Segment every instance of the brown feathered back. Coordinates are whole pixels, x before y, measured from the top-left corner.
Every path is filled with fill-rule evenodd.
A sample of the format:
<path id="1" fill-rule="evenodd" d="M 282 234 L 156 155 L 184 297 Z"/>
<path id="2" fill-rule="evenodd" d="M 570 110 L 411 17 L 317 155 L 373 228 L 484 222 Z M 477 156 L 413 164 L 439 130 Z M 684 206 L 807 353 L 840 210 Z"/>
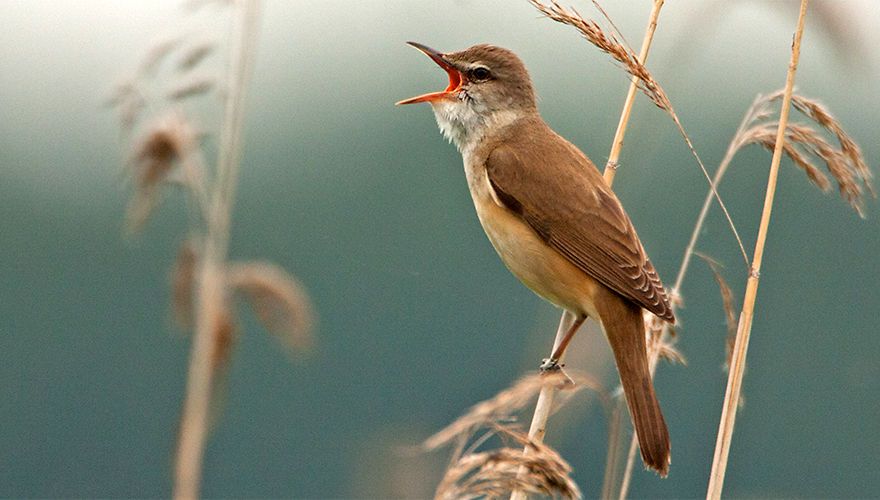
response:
<path id="1" fill-rule="evenodd" d="M 650 261 L 629 218 L 612 190 L 607 186 L 595 167 L 577 148 L 551 130 L 536 114 L 508 130 L 511 136 L 489 154 L 486 164 L 489 180 L 502 202 L 511 210 L 521 216 L 543 240 L 583 271 L 612 290 L 665 320 L 675 322 L 667 294 L 653 265 Z M 543 155 L 553 154 L 557 158 L 570 158 L 570 162 L 556 163 L 553 172 L 542 171 Z"/>

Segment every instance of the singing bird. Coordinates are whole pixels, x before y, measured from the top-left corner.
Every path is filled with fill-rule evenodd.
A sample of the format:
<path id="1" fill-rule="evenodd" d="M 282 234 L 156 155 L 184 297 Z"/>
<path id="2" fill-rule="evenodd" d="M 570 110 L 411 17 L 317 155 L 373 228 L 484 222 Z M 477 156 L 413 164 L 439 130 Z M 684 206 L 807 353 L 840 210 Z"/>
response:
<path id="1" fill-rule="evenodd" d="M 670 463 L 669 434 L 655 393 L 647 361 L 645 327 L 642 308 L 665 320 L 675 322 L 668 296 L 624 209 L 593 163 L 575 146 L 553 131 L 540 116 L 530 76 L 520 58 L 509 50 L 491 45 L 477 45 L 458 52 L 442 53 L 415 42 L 407 42 L 435 61 L 449 76 L 447 89 L 403 100 L 396 104 L 430 103 L 442 134 L 462 153 L 467 181 L 479 220 L 494 248 L 512 273 L 538 295 L 575 315 L 577 319 L 543 368 L 552 370 L 581 323 L 589 316 L 600 323 L 612 348 L 645 465 L 665 477 Z"/>

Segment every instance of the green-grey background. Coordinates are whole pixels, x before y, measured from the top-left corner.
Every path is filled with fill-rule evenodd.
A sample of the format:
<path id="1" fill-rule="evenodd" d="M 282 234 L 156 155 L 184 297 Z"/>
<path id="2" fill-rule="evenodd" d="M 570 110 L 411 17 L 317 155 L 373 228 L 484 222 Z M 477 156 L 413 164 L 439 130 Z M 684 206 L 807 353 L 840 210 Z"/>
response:
<path id="1" fill-rule="evenodd" d="M 443 86 L 443 73 L 402 42 L 413 39 L 448 51 L 487 41 L 517 50 L 531 70 L 547 121 L 602 165 L 609 149 L 627 84 L 624 73 L 567 28 L 540 18 L 525 1 L 270 1 L 265 5 L 258 57 L 247 111 L 245 147 L 231 249 L 234 258 L 266 258 L 281 264 L 305 282 L 320 316 L 317 349 L 305 358 L 292 360 L 249 319 L 231 367 L 222 418 L 214 430 L 205 461 L 204 493 L 208 496 L 429 496 L 444 466 L 445 454 L 410 455 L 400 452 L 534 368 L 550 345 L 559 313 L 518 284 L 499 262 L 475 218 L 457 152 L 441 139 L 427 106 L 394 108 L 393 101 Z M 164 496 L 170 493 L 170 469 L 190 342 L 169 324 L 167 274 L 186 221 L 180 201 L 172 196 L 138 239 L 123 239 L 122 218 L 127 196 L 120 174 L 122 153 L 114 114 L 100 107 L 117 77 L 132 69 L 146 46 L 182 16 L 175 2 L 55 1 L 0 2 L 0 308 L 0 496 Z M 880 227 L 876 202 L 868 203 L 868 220 L 861 220 L 834 194 L 822 195 L 785 161 L 770 230 L 744 389 L 746 404 L 737 421 L 725 491 L 732 497 L 865 497 L 880 491 L 876 450 L 880 447 L 880 337 L 877 333 Z M 795 2 L 703 2 L 694 0 L 666 2 L 649 65 L 669 94 L 703 158 L 714 168 L 752 97 L 783 86 L 795 16 Z M 705 492 L 724 389 L 724 322 L 718 290 L 704 264 L 696 262 L 685 285 L 679 344 L 689 366 L 660 366 L 656 382 L 673 440 L 672 474 L 665 481 L 638 469 L 632 496 L 694 497 Z M 670 285 L 707 185 L 668 118 L 639 96 L 615 186 L 661 275 Z M 812 2 L 839 26 L 836 35 L 811 12 L 798 79 L 800 92 L 824 101 L 859 141 L 871 163 L 878 162 L 879 10 L 873 0 Z M 575 477 L 588 496 L 598 495 L 605 449 L 605 419 L 595 403 L 581 399 L 581 413 L 550 429 L 548 439 L 574 465 Z M 770 155 L 750 149 L 740 155 L 721 189 L 751 252 Z M 745 269 L 716 208 L 698 248 L 722 261 L 740 303 Z M 650 1 L 606 4 L 631 44 L 639 44 Z M 613 385 L 604 344 L 593 329 L 575 339 L 595 371 Z"/>

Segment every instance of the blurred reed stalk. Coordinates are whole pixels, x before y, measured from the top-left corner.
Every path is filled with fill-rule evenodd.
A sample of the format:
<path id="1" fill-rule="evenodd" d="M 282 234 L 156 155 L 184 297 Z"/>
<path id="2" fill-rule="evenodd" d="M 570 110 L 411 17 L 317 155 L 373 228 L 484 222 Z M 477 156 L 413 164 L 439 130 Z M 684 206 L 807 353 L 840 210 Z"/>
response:
<path id="1" fill-rule="evenodd" d="M 612 186 L 619 163 L 619 159 L 635 97 L 639 89 L 640 81 L 636 76 L 631 76 L 631 82 L 624 103 L 619 122 L 604 171 L 604 178 L 608 185 Z M 530 426 L 528 436 L 533 441 L 541 443 L 546 432 L 547 421 L 551 412 L 556 391 L 556 387 L 552 385 L 545 385 L 540 392 Z M 643 65 L 646 61 L 657 25 L 660 12 L 666 0 L 654 0 L 638 57 L 638 63 Z M 565 334 L 576 319 L 572 313 L 565 311 L 562 315 L 550 354 L 555 352 Z M 521 491 L 517 490 L 512 493 L 511 500 L 524 500 L 527 496 Z M 528 453 L 530 448 L 526 447 L 523 453 Z M 614 415 L 619 416 L 621 412 L 617 411 Z M 617 429 L 612 429 L 616 434 Z"/>
<path id="2" fill-rule="evenodd" d="M 715 500 L 720 499 L 727 465 L 729 452 L 741 390 L 749 339 L 753 320 L 759 277 L 775 193 L 779 168 L 783 153 L 794 84 L 799 58 L 809 0 L 801 0 L 799 16 L 792 46 L 791 57 L 786 80 L 774 150 L 769 173 L 767 188 L 754 254 L 747 284 L 733 352 L 730 364 L 729 374 L 707 494 L 707 499 Z"/>
<path id="3" fill-rule="evenodd" d="M 228 328 L 226 268 L 230 224 L 241 154 L 241 135 L 244 111 L 244 98 L 252 67 L 259 8 L 258 0 L 248 0 L 233 3 L 233 35 L 231 39 L 230 65 L 224 101 L 223 122 L 219 145 L 217 177 L 206 215 L 206 232 L 195 284 L 195 324 L 175 467 L 174 497 L 180 499 L 198 498 L 204 452 L 209 426 L 212 391 L 214 387 L 215 361 L 218 355 L 217 335 Z"/>

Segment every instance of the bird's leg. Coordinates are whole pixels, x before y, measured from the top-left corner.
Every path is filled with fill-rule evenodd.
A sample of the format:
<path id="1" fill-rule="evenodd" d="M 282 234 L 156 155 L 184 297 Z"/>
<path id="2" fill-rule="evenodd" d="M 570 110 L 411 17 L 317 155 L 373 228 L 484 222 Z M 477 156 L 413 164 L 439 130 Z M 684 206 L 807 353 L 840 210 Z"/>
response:
<path id="1" fill-rule="evenodd" d="M 544 359 L 540 367 L 540 371 L 543 373 L 554 372 L 561 369 L 559 362 L 567 347 L 573 337 L 586 318 L 584 315 L 579 315 L 575 320 L 558 345 L 553 351 L 550 358 Z"/>

